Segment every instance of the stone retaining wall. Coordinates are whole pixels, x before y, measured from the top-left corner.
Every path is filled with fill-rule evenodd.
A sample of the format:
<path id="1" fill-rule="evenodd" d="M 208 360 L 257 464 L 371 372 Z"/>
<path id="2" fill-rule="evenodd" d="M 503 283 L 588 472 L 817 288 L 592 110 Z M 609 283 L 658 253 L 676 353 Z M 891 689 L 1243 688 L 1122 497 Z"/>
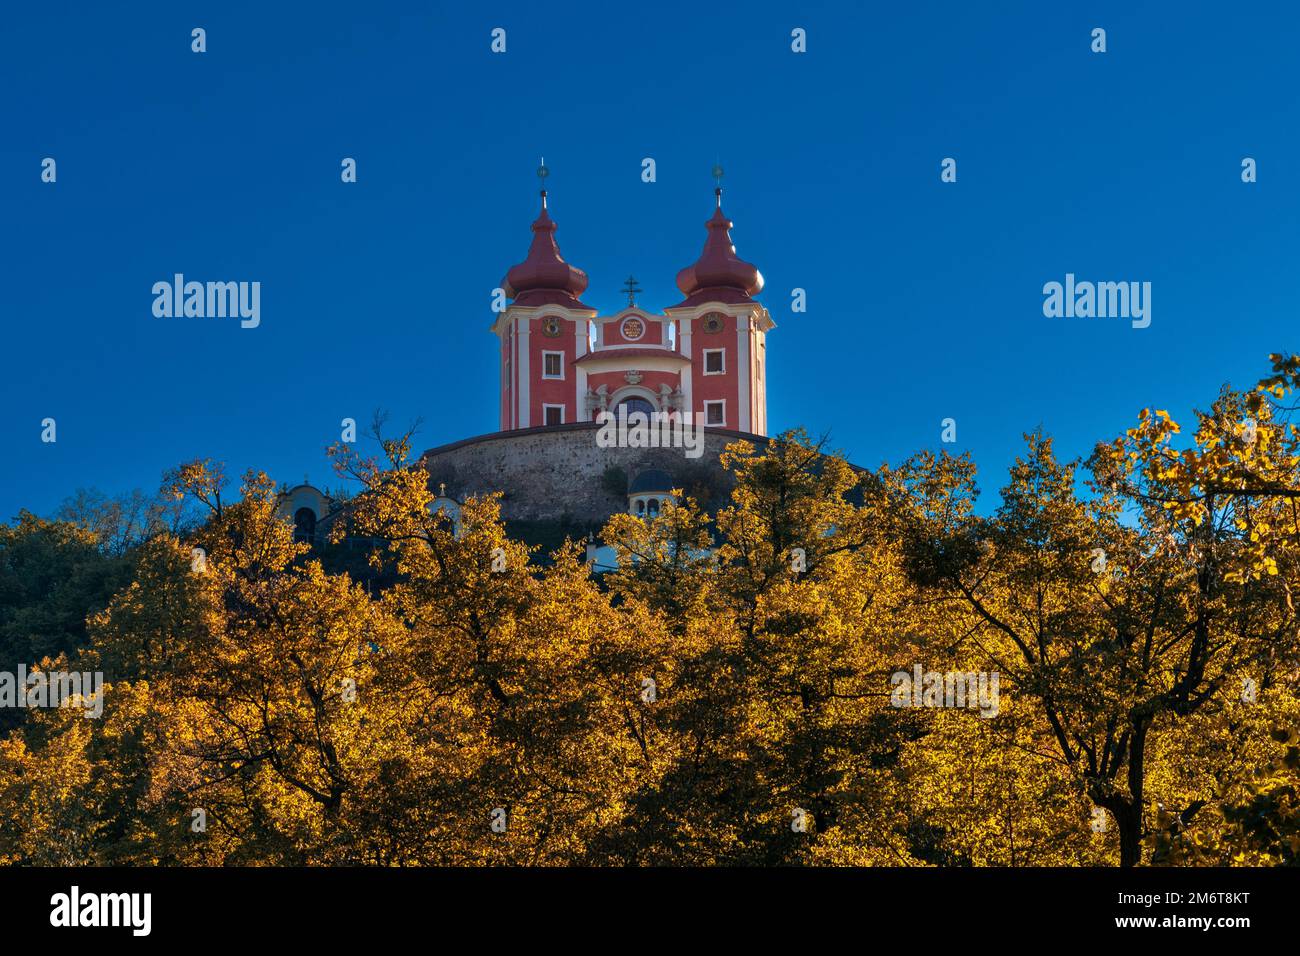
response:
<path id="1" fill-rule="evenodd" d="M 600 448 L 595 440 L 599 426 L 590 422 L 493 433 L 430 449 L 422 455 L 434 491 L 444 482 L 448 496 L 461 500 L 470 495 L 501 491 L 503 518 L 515 521 L 562 520 L 599 527 L 610 514 L 627 510 L 626 484 L 651 467 L 667 472 L 677 485 L 711 511 L 726 499 L 733 484 L 717 459 L 728 443 L 741 439 L 762 445 L 762 437 L 724 429 L 706 429 L 703 456 L 691 460 L 682 449 Z"/>

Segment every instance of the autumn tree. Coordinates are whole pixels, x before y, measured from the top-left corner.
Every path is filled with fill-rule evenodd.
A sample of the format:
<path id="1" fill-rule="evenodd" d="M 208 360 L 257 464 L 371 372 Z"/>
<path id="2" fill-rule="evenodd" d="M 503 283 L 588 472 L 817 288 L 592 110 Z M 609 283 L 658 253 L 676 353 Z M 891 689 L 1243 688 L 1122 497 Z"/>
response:
<path id="1" fill-rule="evenodd" d="M 674 740 L 675 763 L 655 792 L 638 794 L 638 808 L 669 821 L 674 840 L 658 845 L 650 858 L 668 862 L 782 863 L 805 862 L 909 863 L 901 817 L 891 809 L 889 769 L 914 725 L 911 715 L 889 709 L 885 666 L 906 587 L 894 553 L 873 523 L 872 512 L 854 501 L 864 493 L 857 472 L 799 431 L 784 434 L 760 449 L 743 441 L 729 446 L 721 461 L 736 477 L 731 503 L 716 516 L 717 549 L 707 555 L 708 525 L 689 499 L 648 522 L 618 515 L 605 530 L 624 567 L 610 582 L 621 599 L 667 616 L 677 638 L 673 683 L 664 689 L 659 727 Z"/>
<path id="2" fill-rule="evenodd" d="M 1166 413 L 1149 413 L 1083 464 L 1058 460 L 1049 437 L 1031 434 L 994 507 L 981 510 L 972 460 L 928 453 L 871 474 L 798 431 L 726 449 L 728 502 L 711 512 L 686 493 L 650 519 L 615 514 L 601 533 L 620 558 L 617 570 L 596 578 L 575 541 L 545 556 L 507 535 L 498 495 L 439 506 L 408 433 L 387 438 L 376 421 L 377 457 L 336 446 L 335 467 L 354 487 L 331 530 L 365 549 L 366 584 L 297 540 L 270 479 L 250 471 L 232 495 L 220 465 L 196 459 L 165 476 L 167 507 L 202 519 L 146 533 L 116 555 L 123 521 L 88 499 L 67 522 L 24 517 L 0 531 L 0 639 L 33 666 L 102 671 L 107 679 L 103 719 L 87 721 L 77 709 L 32 709 L 0 742 L 0 862 L 28 864 L 674 864 L 1041 865 L 1117 863 L 1295 863 L 1299 652 L 1293 594 L 1300 581 L 1300 437 L 1286 403 L 1300 380 L 1300 358 L 1276 359 L 1274 374 L 1249 393 L 1224 390 L 1187 441 Z M 895 677 L 913 669 L 998 674 L 1001 696 L 991 712 L 902 704 L 891 693 Z"/>
<path id="3" fill-rule="evenodd" d="M 420 737 L 428 761 L 410 779 L 439 838 L 429 853 L 442 862 L 557 863 L 580 859 L 589 837 L 617 817 L 625 792 L 654 767 L 642 709 L 643 680 L 656 670 L 655 660 L 667 650 L 662 626 L 649 616 L 615 611 L 572 546 L 561 549 L 545 569 L 529 562 L 532 549 L 506 536 L 497 497 L 468 499 L 454 517 L 434 508 L 428 473 L 409 457 L 409 438 L 379 439 L 384 457 L 367 460 L 345 447 L 335 451 L 338 468 L 363 486 L 354 499 L 353 528 L 388 543 L 374 561 L 393 564 L 398 582 L 383 595 L 382 603 L 407 633 L 393 660 L 403 677 L 401 696 L 421 719 L 410 731 Z"/>
<path id="4" fill-rule="evenodd" d="M 1169 442 L 1179 429 L 1165 413 L 1143 413 L 1138 426 L 1093 454 L 1091 496 L 1079 497 L 1074 465 L 1061 465 L 1044 435 L 1028 435 L 1028 453 L 1017 461 L 997 512 L 989 519 L 974 515 L 974 473 L 968 461 L 922 455 L 892 476 L 913 575 L 964 619 L 968 635 L 1014 692 L 1037 700 L 1058 753 L 1088 799 L 1111 815 L 1118 834 L 1120 864 L 1138 864 L 1146 828 L 1148 759 L 1152 734 L 1161 734 L 1249 679 L 1268 689 L 1280 669 L 1294 667 L 1296 644 L 1292 605 L 1294 530 L 1277 530 L 1280 503 L 1295 486 L 1293 440 L 1281 442 L 1258 392 L 1242 395 L 1225 390 L 1210 412 L 1202 414 L 1192 448 L 1177 450 Z M 1242 481 L 1243 470 L 1269 476 L 1253 488 Z M 1168 812 L 1193 815 L 1201 801 Z"/>

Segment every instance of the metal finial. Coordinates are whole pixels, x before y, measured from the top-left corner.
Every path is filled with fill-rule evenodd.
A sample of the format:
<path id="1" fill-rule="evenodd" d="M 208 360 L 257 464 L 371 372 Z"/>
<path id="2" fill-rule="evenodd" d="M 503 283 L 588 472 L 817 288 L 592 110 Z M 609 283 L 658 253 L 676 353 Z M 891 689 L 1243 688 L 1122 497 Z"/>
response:
<path id="1" fill-rule="evenodd" d="M 544 157 L 541 157 L 539 166 L 536 171 L 540 187 L 539 193 L 541 198 L 543 211 L 547 206 L 547 200 L 546 179 L 549 175 L 549 170 L 545 164 Z"/>
<path id="2" fill-rule="evenodd" d="M 712 170 L 712 174 L 715 179 L 715 181 L 717 188 L 721 188 L 724 171 L 721 165 L 715 165 Z"/>

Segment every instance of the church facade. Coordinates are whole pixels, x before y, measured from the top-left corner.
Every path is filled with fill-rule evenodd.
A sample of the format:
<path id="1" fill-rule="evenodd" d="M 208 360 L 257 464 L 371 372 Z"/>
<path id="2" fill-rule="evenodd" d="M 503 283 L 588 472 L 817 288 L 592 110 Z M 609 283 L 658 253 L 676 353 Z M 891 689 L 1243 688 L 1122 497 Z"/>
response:
<path id="1" fill-rule="evenodd" d="M 761 436 L 767 435 L 766 394 L 766 339 L 774 324 L 767 310 L 754 298 L 764 286 L 760 270 L 739 258 L 729 235 L 733 225 L 723 212 L 719 185 L 701 256 L 676 275 L 683 299 L 658 313 L 636 306 L 629 279 L 629 307 L 604 317 L 580 300 L 588 284 L 587 274 L 563 260 L 555 236 L 558 227 L 548 212 L 546 190 L 541 191 L 541 212 L 532 225 L 533 238 L 525 260 L 508 270 L 501 287 L 510 302 L 490 328 L 498 337 L 500 366 L 500 431 L 596 421 L 601 412 L 660 412 L 672 417 L 691 415 L 690 422 Z"/>

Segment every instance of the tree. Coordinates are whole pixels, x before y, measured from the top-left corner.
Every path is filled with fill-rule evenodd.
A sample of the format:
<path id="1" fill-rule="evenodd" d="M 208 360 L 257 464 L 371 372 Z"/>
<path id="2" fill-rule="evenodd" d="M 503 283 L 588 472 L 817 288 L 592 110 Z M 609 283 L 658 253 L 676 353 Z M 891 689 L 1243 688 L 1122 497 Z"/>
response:
<path id="1" fill-rule="evenodd" d="M 32 664 L 43 658 L 77 650 L 87 644 L 86 615 L 105 606 L 115 591 L 130 580 L 133 565 L 129 558 L 105 553 L 94 534 L 69 522 L 43 519 L 23 510 L 14 525 L 0 525 L 0 661 L 12 668 L 17 663 Z"/>
<path id="2" fill-rule="evenodd" d="M 651 832 L 669 832 L 676 838 L 642 854 L 651 861 L 699 863 L 911 862 L 902 833 L 906 821 L 889 805 L 889 774 L 903 742 L 916 731 L 913 716 L 889 708 L 885 666 L 905 585 L 893 550 L 873 525 L 874 514 L 849 499 L 860 492 L 858 474 L 797 430 L 778 437 L 761 450 L 743 441 L 729 446 L 721 461 L 736 477 L 731 502 L 715 519 L 721 543 L 712 558 L 706 558 L 707 522 L 689 499 L 648 523 L 618 515 L 604 532 L 624 565 L 609 581 L 620 600 L 666 617 L 675 636 L 673 679 L 664 690 L 658 728 L 672 739 L 673 765 L 652 790 L 637 794 L 634 807 L 651 818 Z"/>
<path id="3" fill-rule="evenodd" d="M 167 473 L 163 500 L 202 520 L 149 534 L 115 555 L 132 524 L 89 498 L 56 522 L 25 515 L 0 533 L 0 633 L 36 667 L 101 671 L 107 679 L 103 719 L 86 720 L 78 709 L 32 710 L 0 743 L 0 862 L 28 864 L 1051 865 L 1165 863 L 1295 864 L 1300 648 L 1293 596 L 1300 579 L 1300 437 L 1283 402 L 1300 378 L 1300 359 L 1276 359 L 1274 376 L 1249 393 L 1224 390 L 1184 448 L 1170 416 L 1152 412 L 1081 465 L 1058 460 L 1048 436 L 1029 434 L 995 508 L 982 513 L 971 459 L 923 453 L 897 467 L 862 473 L 800 431 L 725 451 L 730 501 L 713 514 L 687 494 L 650 519 L 616 514 L 602 531 L 620 566 L 598 581 L 571 540 L 537 563 L 534 549 L 508 536 L 497 495 L 466 500 L 455 516 L 436 508 L 428 471 L 410 459 L 411 434 L 377 438 L 382 458 L 334 448 L 337 469 L 358 485 L 331 530 L 368 543 L 366 587 L 298 541 L 267 476 L 249 471 L 231 496 L 220 464 L 196 459 Z M 897 678 L 916 669 L 999 677 L 999 694 L 981 711 L 894 694 Z"/>
<path id="4" fill-rule="evenodd" d="M 1096 451 L 1091 461 L 1093 497 L 1081 501 L 1075 491 L 1075 466 L 1058 464 L 1044 435 L 1027 436 L 1028 452 L 1016 465 L 993 519 L 973 516 L 974 476 L 969 463 L 931 456 L 917 457 L 893 478 L 913 573 L 963 618 L 968 635 L 1017 692 L 1037 699 L 1059 753 L 1091 801 L 1108 812 L 1117 827 L 1121 865 L 1138 864 L 1145 830 L 1147 762 L 1150 735 L 1188 718 L 1244 673 L 1264 681 L 1282 662 L 1294 662 L 1296 622 L 1290 598 L 1295 531 L 1275 535 L 1276 504 L 1238 482 L 1240 468 L 1263 470 L 1270 477 L 1260 490 L 1295 487 L 1291 449 L 1283 449 L 1266 423 L 1249 443 L 1243 439 L 1238 419 L 1246 409 L 1265 417 L 1260 399 L 1225 391 L 1211 412 L 1202 415 L 1194 447 L 1178 452 L 1168 442 L 1178 429 L 1165 413 L 1142 413 L 1138 427 Z"/>

